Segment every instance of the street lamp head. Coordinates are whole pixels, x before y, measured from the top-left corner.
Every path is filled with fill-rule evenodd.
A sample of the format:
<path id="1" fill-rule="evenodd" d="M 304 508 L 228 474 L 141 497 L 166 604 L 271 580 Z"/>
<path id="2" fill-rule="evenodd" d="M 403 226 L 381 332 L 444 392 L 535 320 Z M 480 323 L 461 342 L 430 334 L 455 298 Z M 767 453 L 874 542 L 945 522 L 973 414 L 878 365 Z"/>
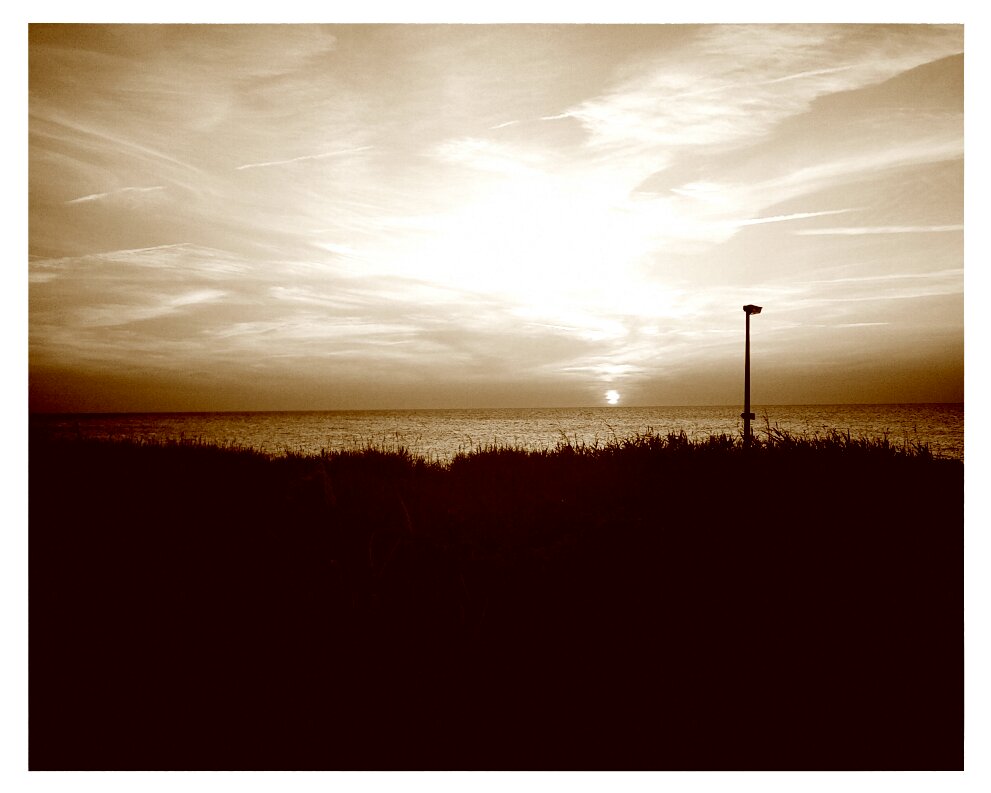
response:
<path id="1" fill-rule="evenodd" d="M 750 304 L 743 306 L 743 310 L 745 311 L 747 315 L 758 314 L 762 312 L 762 307 Z"/>

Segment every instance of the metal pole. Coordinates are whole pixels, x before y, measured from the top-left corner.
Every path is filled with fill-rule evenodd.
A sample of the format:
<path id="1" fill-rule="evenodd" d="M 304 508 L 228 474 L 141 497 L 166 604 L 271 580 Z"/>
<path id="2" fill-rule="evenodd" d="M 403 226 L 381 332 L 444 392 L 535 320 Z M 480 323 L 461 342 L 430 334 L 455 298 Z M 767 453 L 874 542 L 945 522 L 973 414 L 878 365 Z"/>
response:
<path id="1" fill-rule="evenodd" d="M 751 422 L 755 415 L 751 412 L 750 395 L 750 315 L 761 313 L 762 307 L 749 304 L 743 307 L 746 317 L 745 364 L 745 381 L 744 412 L 740 415 L 744 420 L 744 446 L 749 447 L 752 441 Z"/>
<path id="2" fill-rule="evenodd" d="M 746 321 L 745 362 L 745 386 L 744 409 L 743 417 L 744 419 L 744 442 L 745 446 L 751 445 L 751 432 L 750 379 L 750 312 L 745 309 Z"/>

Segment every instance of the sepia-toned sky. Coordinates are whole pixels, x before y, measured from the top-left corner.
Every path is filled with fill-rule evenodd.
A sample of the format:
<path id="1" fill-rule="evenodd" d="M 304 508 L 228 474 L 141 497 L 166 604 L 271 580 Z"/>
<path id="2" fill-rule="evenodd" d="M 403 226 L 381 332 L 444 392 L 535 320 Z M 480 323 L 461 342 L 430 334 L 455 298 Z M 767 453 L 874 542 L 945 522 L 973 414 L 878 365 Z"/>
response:
<path id="1" fill-rule="evenodd" d="M 963 401 L 963 27 L 924 25 L 31 25 L 29 36 L 29 324 L 31 409 L 64 411 L 325 409 L 603 405 L 610 391 L 621 405 L 734 404 L 742 402 L 744 303 L 765 307 L 752 321 L 753 403 Z"/>

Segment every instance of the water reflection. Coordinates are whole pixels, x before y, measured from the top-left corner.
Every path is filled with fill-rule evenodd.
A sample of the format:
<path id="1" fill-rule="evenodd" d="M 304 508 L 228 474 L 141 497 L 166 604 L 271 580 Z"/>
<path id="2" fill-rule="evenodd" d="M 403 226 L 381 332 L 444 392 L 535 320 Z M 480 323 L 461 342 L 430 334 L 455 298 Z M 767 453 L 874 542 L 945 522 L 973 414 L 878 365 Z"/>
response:
<path id="1" fill-rule="evenodd" d="M 684 432 L 691 438 L 705 438 L 712 434 L 740 435 L 742 429 L 738 406 L 712 407 L 665 407 L 643 408 L 613 406 L 569 409 L 531 409 L 279 412 L 264 413 L 82 414 L 67 416 L 31 416 L 32 425 L 63 435 L 152 439 L 198 439 L 211 443 L 243 445 L 274 453 L 292 451 L 308 453 L 373 446 L 389 450 L 404 448 L 431 459 L 447 461 L 457 453 L 495 445 L 537 449 L 553 448 L 562 441 L 577 444 L 600 445 L 652 431 L 657 434 Z M 834 429 L 859 437 L 886 437 L 895 444 L 928 443 L 936 454 L 963 459 L 963 406 L 950 404 L 906 405 L 836 405 L 755 407 L 754 431 L 761 438 L 769 426 L 800 434 L 824 433 Z"/>

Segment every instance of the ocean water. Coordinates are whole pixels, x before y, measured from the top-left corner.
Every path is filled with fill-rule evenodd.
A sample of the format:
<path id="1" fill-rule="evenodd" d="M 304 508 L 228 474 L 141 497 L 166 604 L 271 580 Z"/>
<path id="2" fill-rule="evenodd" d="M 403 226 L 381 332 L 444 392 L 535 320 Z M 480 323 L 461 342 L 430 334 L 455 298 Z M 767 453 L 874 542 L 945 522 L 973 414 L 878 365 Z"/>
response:
<path id="1" fill-rule="evenodd" d="M 32 430 L 69 437 L 200 440 L 220 444 L 234 443 L 273 453 L 289 451 L 309 453 L 373 446 L 390 450 L 402 447 L 433 460 L 449 461 L 455 454 L 493 445 L 540 449 L 553 448 L 561 442 L 599 444 L 650 432 L 661 434 L 684 431 L 690 438 L 705 438 L 712 434 L 742 434 L 741 407 L 614 407 L 551 409 L 482 409 L 342 411 L 31 415 Z M 932 404 L 755 406 L 752 427 L 758 437 L 775 427 L 797 434 L 822 434 L 834 429 L 856 437 L 885 438 L 900 445 L 928 444 L 934 454 L 962 460 L 964 452 L 964 410 L 962 404 Z"/>

